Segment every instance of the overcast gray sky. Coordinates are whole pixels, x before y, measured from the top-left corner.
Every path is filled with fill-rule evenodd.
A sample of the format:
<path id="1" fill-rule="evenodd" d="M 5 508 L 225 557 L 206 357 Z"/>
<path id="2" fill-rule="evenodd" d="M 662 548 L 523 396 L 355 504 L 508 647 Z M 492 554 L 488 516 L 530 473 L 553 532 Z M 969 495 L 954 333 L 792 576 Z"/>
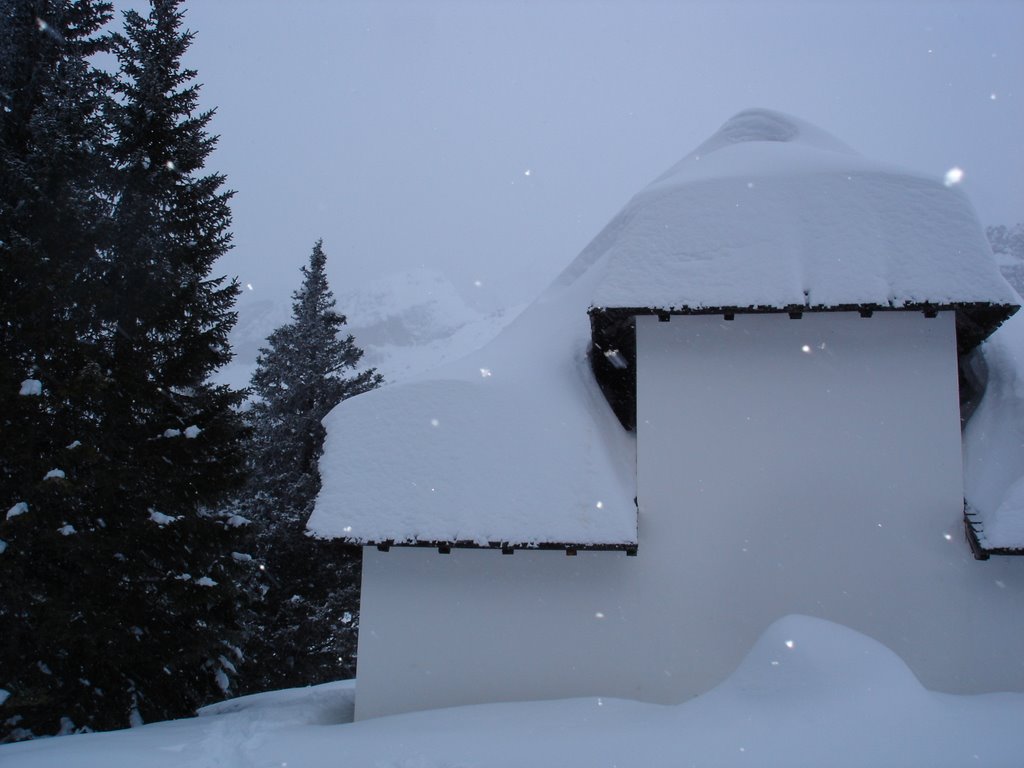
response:
<path id="1" fill-rule="evenodd" d="M 985 0 L 946 2 L 659 2 L 615 1 L 335 2 L 320 0 L 192 0 L 188 5 L 187 26 L 199 33 L 187 62 L 198 69 L 205 104 L 219 108 L 213 126 L 222 142 L 209 167 L 224 172 L 238 193 L 233 205 L 236 248 L 221 267 L 254 287 L 249 296 L 286 300 L 315 239 L 323 236 L 336 292 L 385 273 L 422 266 L 443 270 L 460 289 L 501 305 L 524 301 L 540 291 L 635 192 L 683 156 L 737 111 L 754 105 L 790 112 L 818 124 L 866 155 L 941 177 L 954 164 L 964 169 L 964 185 L 985 224 L 1024 221 L 1024 2 Z"/>

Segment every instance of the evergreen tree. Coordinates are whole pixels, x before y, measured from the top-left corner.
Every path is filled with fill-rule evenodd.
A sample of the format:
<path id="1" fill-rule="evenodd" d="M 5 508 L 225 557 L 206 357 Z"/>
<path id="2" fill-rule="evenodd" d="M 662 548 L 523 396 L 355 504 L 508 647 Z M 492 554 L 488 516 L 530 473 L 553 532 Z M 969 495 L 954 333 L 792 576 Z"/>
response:
<path id="1" fill-rule="evenodd" d="M 0 306 L 4 306 L 0 333 L 0 407 L 5 429 L 0 464 L 0 502 L 15 503 L 61 458 L 62 448 L 85 428 L 97 384 L 92 366 L 99 333 L 92 302 L 108 207 L 101 193 L 108 165 L 104 151 L 106 131 L 102 116 L 108 78 L 90 63 L 90 57 L 108 48 L 110 39 L 100 31 L 111 15 L 110 3 L 87 0 L 0 0 Z"/>
<path id="2" fill-rule="evenodd" d="M 322 682 L 353 674 L 358 606 L 359 550 L 306 537 L 303 530 L 321 483 L 317 469 L 325 435 L 322 419 L 341 401 L 379 386 L 384 379 L 372 368 L 356 373 L 362 354 L 352 335 L 340 335 L 347 318 L 335 311 L 335 300 L 326 279 L 326 256 L 319 240 L 312 250 L 308 266 L 302 267 L 303 285 L 293 296 L 293 321 L 275 330 L 260 353 L 251 385 L 256 399 L 249 413 L 255 440 L 251 508 L 261 527 L 258 549 L 267 569 L 269 588 L 250 650 L 256 657 L 247 686 L 255 690 Z"/>
<path id="3" fill-rule="evenodd" d="M 18 738 L 80 727 L 115 728 L 139 721 L 181 716 L 228 691 L 240 652 L 236 580 L 245 576 L 243 558 L 231 556 L 239 536 L 231 521 L 210 511 L 222 495 L 243 479 L 243 429 L 237 412 L 240 394 L 210 383 L 209 375 L 230 358 L 227 339 L 238 285 L 209 277 L 214 261 L 230 247 L 228 193 L 222 190 L 223 176 L 200 173 L 216 140 L 206 132 L 211 113 L 198 113 L 196 75 L 179 64 L 193 34 L 181 31 L 179 0 L 153 0 L 147 18 L 131 11 L 125 15 L 125 32 L 113 40 L 120 67 L 111 98 L 97 95 L 90 118 L 102 105 L 109 135 L 90 149 L 106 165 L 102 175 L 61 198 L 49 196 L 33 210 L 15 207 L 42 242 L 53 221 L 75 220 L 79 201 L 107 206 L 95 212 L 99 227 L 76 239 L 73 230 L 54 233 L 51 250 L 55 298 L 44 309 L 63 308 L 67 333 L 43 347 L 26 327 L 14 329 L 16 358 L 6 392 L 30 364 L 40 375 L 18 391 L 42 391 L 20 398 L 48 418 L 33 421 L 31 439 L 50 450 L 34 468 L 15 476 L 7 493 L 14 511 L 2 524 L 4 584 L 18 584 L 2 615 L 3 668 L 0 686 L 8 691 L 1 738 Z M 73 142 L 74 120 L 55 126 L 47 140 Z M 55 186 L 63 191 L 80 178 L 63 165 L 54 172 Z M 52 82 L 70 89 L 77 77 L 71 67 L 58 67 Z M 38 249 L 19 262 L 17 275 L 26 281 L 41 277 L 30 270 Z M 75 39 L 66 23 L 54 33 L 62 41 Z M 53 7 L 84 9 L 90 3 L 76 2 Z M 47 21 L 36 29 L 51 32 L 55 24 Z"/>
<path id="4" fill-rule="evenodd" d="M 239 291 L 237 281 L 209 277 L 215 261 L 230 248 L 230 199 L 233 193 L 222 189 L 225 179 L 221 174 L 202 174 L 205 162 L 217 140 L 206 131 L 213 111 L 198 112 L 196 71 L 181 68 L 181 59 L 195 35 L 182 29 L 181 0 L 153 0 L 147 19 L 132 11 L 125 13 L 125 32 L 115 43 L 122 75 L 116 86 L 119 100 L 112 110 L 116 171 L 112 247 L 104 277 L 105 292 L 100 313 L 108 331 L 107 364 L 117 385 L 111 387 L 104 412 L 112 433 L 122 440 L 121 450 L 131 455 L 132 486 L 155 507 L 200 504 L 241 479 L 240 421 L 235 411 L 242 394 L 210 382 L 209 375 L 232 358 L 227 337 L 237 318 L 232 308 Z M 167 443 L 152 442 L 153 434 L 199 426 L 202 434 L 183 451 L 169 457 Z M 167 472 L 168 458 L 178 470 Z"/>
<path id="5" fill-rule="evenodd" d="M 109 79 L 90 62 L 93 55 L 109 48 L 110 38 L 101 31 L 111 15 L 111 3 L 88 0 L 0 0 L 0 304 L 3 308 L 0 335 L 0 540 L 0 684 L 9 694 L 0 722 L 0 741 L 66 729 L 89 720 L 82 714 L 96 698 L 69 668 L 72 652 L 63 639 L 76 621 L 74 556 L 89 508 L 85 484 L 73 486 L 77 475 L 96 457 L 93 436 L 101 423 L 96 410 L 103 381 L 95 362 L 101 331 L 93 305 L 109 207 L 103 192 L 109 167 L 103 114 Z"/>

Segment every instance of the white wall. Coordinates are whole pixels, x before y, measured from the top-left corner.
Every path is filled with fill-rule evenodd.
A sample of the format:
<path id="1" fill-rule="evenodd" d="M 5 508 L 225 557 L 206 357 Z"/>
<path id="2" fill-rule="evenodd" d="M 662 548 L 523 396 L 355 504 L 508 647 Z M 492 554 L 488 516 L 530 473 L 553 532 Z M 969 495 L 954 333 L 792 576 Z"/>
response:
<path id="1" fill-rule="evenodd" d="M 445 556 L 429 550 L 364 551 L 357 718 L 475 702 L 591 695 L 619 696 L 668 703 L 702 693 L 730 673 L 763 629 L 782 614 L 801 612 L 835 620 L 878 638 L 904 657 L 927 686 L 948 691 L 1024 690 L 1024 560 L 973 561 L 960 527 L 962 495 L 953 316 L 931 319 L 911 313 L 880 313 L 867 320 L 854 314 L 740 316 L 732 323 L 713 317 L 638 318 L 638 411 L 639 557 L 618 553 L 582 553 L 573 559 L 556 552 L 457 551 Z M 509 482 L 528 482 L 515 476 L 514 456 L 509 458 Z"/>

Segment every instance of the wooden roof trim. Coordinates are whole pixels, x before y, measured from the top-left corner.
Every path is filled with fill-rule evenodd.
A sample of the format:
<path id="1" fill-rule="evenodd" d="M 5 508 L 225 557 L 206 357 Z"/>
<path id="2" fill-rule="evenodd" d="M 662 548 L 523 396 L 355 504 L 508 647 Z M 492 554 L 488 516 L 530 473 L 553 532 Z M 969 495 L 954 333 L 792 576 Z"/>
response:
<path id="1" fill-rule="evenodd" d="M 591 307 L 588 311 L 591 323 L 591 338 L 590 363 L 597 382 L 620 422 L 627 430 L 634 431 L 636 424 L 636 354 L 635 321 L 636 316 L 655 315 L 667 322 L 672 316 L 705 315 L 720 315 L 727 321 L 740 314 L 787 314 L 796 320 L 808 313 L 841 312 L 856 312 L 866 319 L 883 312 L 921 312 L 927 317 L 936 317 L 939 312 L 955 311 L 957 350 L 961 363 L 967 355 L 1019 309 L 1018 305 L 987 302 L 959 303 L 916 302 L 901 305 L 864 303 L 859 304 L 825 305 L 795 304 L 783 306 L 741 306 L 661 308 L 657 307 Z"/>
<path id="2" fill-rule="evenodd" d="M 987 560 L 992 556 L 1024 556 L 1024 548 L 1011 548 L 1005 547 L 989 548 L 982 545 L 980 540 L 984 535 L 983 524 L 977 513 L 965 499 L 964 510 L 964 520 L 965 533 L 973 555 L 976 560 L 983 561 Z"/>
<path id="3" fill-rule="evenodd" d="M 375 546 L 379 551 L 388 552 L 392 547 L 421 548 L 437 549 L 440 554 L 450 554 L 452 549 L 500 550 L 504 554 L 512 554 L 516 551 L 562 551 L 569 556 L 573 556 L 582 551 L 620 551 L 631 557 L 637 555 L 637 546 L 636 542 L 600 543 L 583 544 L 579 543 L 542 542 L 526 542 L 490 541 L 484 544 L 469 540 L 422 540 L 418 539 L 402 541 L 390 539 L 384 540 L 358 540 L 346 539 L 345 543 L 355 546 Z"/>

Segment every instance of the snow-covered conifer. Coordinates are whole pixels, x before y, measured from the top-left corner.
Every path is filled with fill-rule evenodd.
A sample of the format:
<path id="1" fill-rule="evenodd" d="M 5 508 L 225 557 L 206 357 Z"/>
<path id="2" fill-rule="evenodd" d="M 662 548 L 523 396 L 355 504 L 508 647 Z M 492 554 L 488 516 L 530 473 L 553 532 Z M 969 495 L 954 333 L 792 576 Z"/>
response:
<path id="1" fill-rule="evenodd" d="M 231 557 L 240 530 L 210 511 L 243 476 L 243 428 L 235 408 L 242 395 L 210 382 L 210 374 L 229 359 L 228 338 L 238 286 L 211 274 L 214 262 L 230 245 L 230 196 L 220 175 L 202 172 L 216 139 L 206 132 L 211 113 L 199 111 L 195 73 L 180 66 L 193 34 L 182 30 L 180 0 L 151 0 L 148 16 L 128 10 L 122 36 L 99 37 L 111 5 L 87 0 L 0 0 L 4 21 L 16 20 L 16 34 L 0 23 L 0 95 L 18 123 L 3 122 L 3 175 L 18 186 L 0 184 L 4 307 L 14 307 L 18 323 L 0 324 L 15 342 L 0 372 L 2 419 L 14 419 L 23 462 L 3 457 L 4 492 L 9 504 L 25 501 L 31 513 L 0 522 L 8 546 L 1 567 L 3 584 L 19 584 L 0 598 L 0 683 L 10 693 L 1 738 L 50 735 L 66 727 L 121 728 L 133 722 L 191 714 L 197 706 L 223 696 L 224 666 L 218 660 L 238 637 L 236 580 L 245 567 Z M 89 68 L 88 55 L 110 43 L 120 70 L 111 77 Z M 161 525 L 152 521 L 154 509 L 175 523 Z M 15 306 L 5 303 L 26 290 Z"/>
<path id="2" fill-rule="evenodd" d="M 308 265 L 302 267 L 303 281 L 301 288 L 293 294 L 293 320 L 277 329 L 267 338 L 267 346 L 261 349 L 252 381 L 252 389 L 257 398 L 251 412 L 260 457 L 258 462 L 261 489 L 279 504 L 278 519 L 304 520 L 319 484 L 316 469 L 325 433 L 321 421 L 332 408 L 344 399 L 372 389 L 383 381 L 374 369 L 356 371 L 363 353 L 351 335 L 340 335 L 347 319 L 335 309 L 336 302 L 327 282 L 325 253 L 319 240 L 313 248 Z"/>
<path id="3" fill-rule="evenodd" d="M 253 470 L 248 506 L 258 523 L 257 553 L 264 560 L 269 585 L 251 642 L 252 672 L 247 685 L 253 689 L 311 684 L 352 674 L 357 624 L 351 617 L 358 607 L 358 551 L 306 537 L 304 527 L 320 485 L 317 467 L 325 434 L 321 419 L 341 401 L 379 386 L 383 378 L 373 369 L 357 370 L 363 353 L 352 336 L 342 334 L 347 319 L 339 313 L 326 276 L 326 256 L 320 240 L 314 245 L 308 264 L 302 268 L 303 284 L 293 295 L 292 321 L 274 330 L 261 351 L 251 385 L 256 398 L 249 415 L 254 437 Z"/>

